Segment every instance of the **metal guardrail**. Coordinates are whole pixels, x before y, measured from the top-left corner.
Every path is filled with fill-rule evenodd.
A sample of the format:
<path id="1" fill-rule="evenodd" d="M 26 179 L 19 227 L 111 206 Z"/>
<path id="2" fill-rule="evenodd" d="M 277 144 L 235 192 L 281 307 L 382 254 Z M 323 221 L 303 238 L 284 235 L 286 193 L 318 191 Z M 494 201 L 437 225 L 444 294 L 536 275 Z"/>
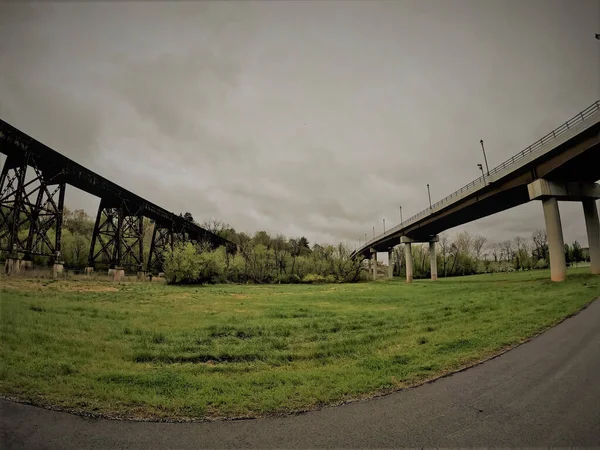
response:
<path id="1" fill-rule="evenodd" d="M 387 232 L 384 236 L 393 232 L 398 231 L 398 227 L 403 228 L 413 223 L 422 217 L 432 213 L 432 211 L 438 207 L 450 202 L 454 199 L 467 191 L 471 191 L 474 186 L 485 185 L 485 178 L 490 177 L 504 171 L 526 156 L 532 153 L 569 131 L 574 127 L 581 123 L 591 116 L 600 111 L 600 101 L 596 101 L 588 107 L 552 131 L 523 150 L 504 162 L 490 170 L 489 173 L 476 179 L 435 203 L 429 208 L 423 210 Z M 374 238 L 361 247 L 366 247 L 373 243 L 376 239 Z"/>

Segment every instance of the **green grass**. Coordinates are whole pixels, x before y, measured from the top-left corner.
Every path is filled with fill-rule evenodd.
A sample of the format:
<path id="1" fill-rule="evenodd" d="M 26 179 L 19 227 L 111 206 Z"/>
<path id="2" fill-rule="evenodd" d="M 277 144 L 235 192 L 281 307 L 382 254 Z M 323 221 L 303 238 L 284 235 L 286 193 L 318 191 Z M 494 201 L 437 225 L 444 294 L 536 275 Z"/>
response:
<path id="1" fill-rule="evenodd" d="M 424 280 L 408 285 L 399 280 L 351 285 L 307 285 L 176 287 L 155 283 L 118 283 L 91 281 L 56 281 L 1 278 L 0 394 L 39 404 L 122 417 L 174 419 L 255 416 L 301 410 L 382 393 L 409 386 L 468 365 L 518 343 L 575 312 L 600 295 L 600 277 L 586 274 L 589 269 L 571 269 L 566 283 L 550 283 L 548 271 L 476 276 L 435 281 Z"/>

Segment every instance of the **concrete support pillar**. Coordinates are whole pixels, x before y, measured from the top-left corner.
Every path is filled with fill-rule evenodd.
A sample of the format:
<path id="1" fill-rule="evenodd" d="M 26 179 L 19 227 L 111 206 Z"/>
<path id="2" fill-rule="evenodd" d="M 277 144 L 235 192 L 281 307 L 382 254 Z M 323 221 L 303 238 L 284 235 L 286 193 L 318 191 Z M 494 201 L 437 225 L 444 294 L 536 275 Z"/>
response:
<path id="1" fill-rule="evenodd" d="M 542 200 L 548 242 L 550 261 L 551 281 L 564 281 L 566 277 L 566 263 L 564 251 L 564 243 L 558 203 L 556 197 L 550 197 Z"/>
<path id="2" fill-rule="evenodd" d="M 116 281 L 120 281 L 124 278 L 125 274 L 124 268 L 122 267 L 115 267 L 113 274 L 113 280 Z"/>
<path id="3" fill-rule="evenodd" d="M 62 263 L 58 262 L 55 262 L 53 265 L 52 272 L 53 278 L 57 278 L 63 274 L 64 267 Z"/>
<path id="4" fill-rule="evenodd" d="M 582 202 L 587 232 L 589 251 L 591 266 L 591 274 L 600 274 L 600 224 L 596 202 L 594 198 L 584 198 Z"/>
<path id="5" fill-rule="evenodd" d="M 20 264 L 20 270 L 24 271 L 25 270 L 29 270 L 33 269 L 33 261 L 31 260 L 22 260 Z"/>
<path id="6" fill-rule="evenodd" d="M 10 275 L 16 275 L 20 273 L 21 260 L 17 258 L 12 257 L 8 257 L 5 262 L 5 274 Z"/>
<path id="7" fill-rule="evenodd" d="M 406 282 L 410 284 L 413 280 L 413 265 L 412 256 L 411 243 L 407 241 L 404 245 L 405 256 L 406 274 Z"/>
<path id="8" fill-rule="evenodd" d="M 137 279 L 140 281 L 145 281 L 147 275 L 145 271 L 138 271 L 137 274 Z"/>
<path id="9" fill-rule="evenodd" d="M 437 280 L 437 261 L 436 252 L 435 241 L 429 242 L 430 266 L 431 278 L 431 280 Z"/>
<path id="10" fill-rule="evenodd" d="M 393 277 L 394 262 L 393 261 L 393 253 L 394 255 L 393 249 L 390 249 L 388 252 L 388 278 L 392 279 Z"/>
<path id="11" fill-rule="evenodd" d="M 84 270 L 85 275 L 87 275 L 89 276 L 93 274 L 94 270 L 94 268 L 90 266 L 86 266 Z"/>
<path id="12" fill-rule="evenodd" d="M 372 265 L 372 279 L 375 281 L 377 278 L 377 252 L 373 252 L 372 255 L 371 259 Z"/>

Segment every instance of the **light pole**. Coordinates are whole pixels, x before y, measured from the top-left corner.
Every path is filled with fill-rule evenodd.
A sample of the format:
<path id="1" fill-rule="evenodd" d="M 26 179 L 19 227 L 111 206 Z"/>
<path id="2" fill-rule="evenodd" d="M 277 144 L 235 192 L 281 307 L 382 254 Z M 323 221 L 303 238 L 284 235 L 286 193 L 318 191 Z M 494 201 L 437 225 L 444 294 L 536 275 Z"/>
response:
<path id="1" fill-rule="evenodd" d="M 383 232 L 385 235 L 385 217 L 383 220 Z"/>
<path id="2" fill-rule="evenodd" d="M 430 191 L 430 187 L 428 183 L 427 185 L 428 193 L 429 200 L 430 210 L 432 207 L 431 200 Z"/>
<path id="3" fill-rule="evenodd" d="M 484 142 L 481 138 L 480 142 L 482 149 L 484 157 L 484 161 L 485 161 L 487 175 L 489 176 L 489 167 L 487 161 L 486 155 L 484 147 Z"/>
<path id="4" fill-rule="evenodd" d="M 399 207 L 400 213 L 401 224 L 403 223 L 402 212 L 402 206 Z"/>
<path id="5" fill-rule="evenodd" d="M 484 185 L 486 184 L 485 176 L 482 164 L 477 164 L 478 167 L 481 171 L 483 179 Z"/>
<path id="6" fill-rule="evenodd" d="M 373 225 L 373 239 L 375 236 L 375 228 Z"/>

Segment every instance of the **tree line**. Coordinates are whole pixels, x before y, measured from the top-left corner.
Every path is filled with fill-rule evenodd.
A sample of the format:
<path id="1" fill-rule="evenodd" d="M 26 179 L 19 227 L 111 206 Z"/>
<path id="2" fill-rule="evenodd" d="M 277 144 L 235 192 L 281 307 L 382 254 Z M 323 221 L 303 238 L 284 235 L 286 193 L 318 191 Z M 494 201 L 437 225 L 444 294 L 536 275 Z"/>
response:
<path id="1" fill-rule="evenodd" d="M 213 283 L 217 282 L 254 283 L 295 283 L 352 282 L 369 277 L 368 262 L 349 259 L 353 248 L 347 243 L 332 245 L 310 244 L 306 237 L 289 238 L 280 234 L 272 236 L 265 231 L 258 231 L 252 235 L 237 231 L 229 225 L 216 219 L 208 219 L 198 225 L 236 244 L 238 252 L 229 254 L 224 248 L 212 250 L 205 244 L 178 243 L 165 256 L 165 277 L 171 283 Z M 547 268 L 549 259 L 546 231 L 536 230 L 529 238 L 521 237 L 499 242 L 489 242 L 486 237 L 462 232 L 453 237 L 444 232 L 436 246 L 438 276 L 443 277 Z M 81 271 L 87 265 L 94 221 L 85 211 L 65 209 L 63 214 L 62 243 L 62 257 L 67 268 Z M 412 245 L 414 278 L 430 277 L 428 245 Z M 589 261 L 589 255 L 576 240 L 571 245 L 565 244 L 565 255 L 567 264 Z M 393 271 L 395 276 L 405 276 L 404 248 L 398 246 L 393 251 Z M 153 230 L 152 221 L 144 218 L 143 262 L 148 260 Z M 48 258 L 34 257 L 34 265 L 39 266 L 47 263 Z M 184 213 L 182 217 L 196 224 L 191 213 Z M 24 238 L 28 230 L 24 229 L 18 231 Z M 54 240 L 53 231 L 49 231 L 49 239 Z M 383 263 L 379 262 L 383 272 Z"/>
<path id="2" fill-rule="evenodd" d="M 446 233 L 442 233 L 436 246 L 438 277 L 443 277 L 467 275 L 483 273 L 505 272 L 549 268 L 549 258 L 547 236 L 545 230 L 535 230 L 529 238 L 518 236 L 511 240 L 506 240 L 498 242 L 489 242 L 485 236 L 471 234 L 465 231 L 457 234 L 453 239 Z M 428 245 L 412 245 L 413 273 L 415 278 L 424 278 L 430 276 L 430 261 Z M 583 249 L 576 240 L 571 245 L 565 244 L 565 257 L 568 264 L 576 264 L 580 262 L 589 261 L 589 253 Z M 404 249 L 397 246 L 394 250 L 394 275 L 405 276 L 405 262 Z"/>

